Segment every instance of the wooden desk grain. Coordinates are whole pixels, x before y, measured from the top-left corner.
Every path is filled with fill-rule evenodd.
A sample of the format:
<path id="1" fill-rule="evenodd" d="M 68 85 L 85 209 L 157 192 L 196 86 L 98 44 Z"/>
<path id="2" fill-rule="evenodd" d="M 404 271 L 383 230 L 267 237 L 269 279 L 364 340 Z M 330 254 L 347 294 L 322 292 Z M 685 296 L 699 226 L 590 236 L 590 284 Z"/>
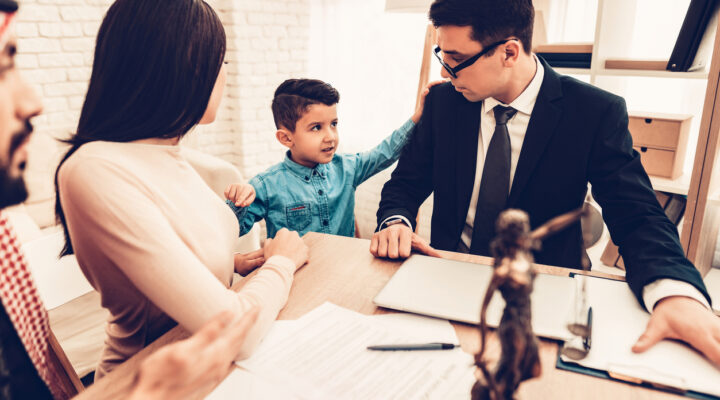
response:
<path id="1" fill-rule="evenodd" d="M 296 319 L 326 301 L 366 314 L 382 314 L 390 311 L 376 307 L 371 301 L 401 264 L 401 262 L 376 259 L 369 252 L 369 241 L 314 233 L 309 233 L 303 238 L 310 247 L 309 264 L 296 273 L 287 306 L 280 312 L 279 319 Z M 557 342 L 541 340 L 540 353 L 543 371 L 541 377 L 524 383 L 521 387 L 520 399 L 562 399 L 566 398 L 601 399 L 668 399 L 681 397 L 631 385 L 555 369 L 558 346 Z M 121 399 L 126 397 L 135 375 L 139 362 L 161 346 L 186 337 L 187 333 L 182 328 L 175 328 L 86 390 L 77 399 Z M 474 353 L 479 347 L 479 335 L 473 325 L 453 323 L 464 351 Z M 490 264 L 491 258 L 455 253 L 445 252 L 445 257 L 457 260 Z M 491 335 L 487 355 L 496 361 L 500 352 L 495 336 Z M 539 265 L 540 272 L 568 276 L 568 269 Z M 590 273 L 595 276 L 613 277 L 603 273 Z M 243 286 L 241 281 L 234 289 Z"/>

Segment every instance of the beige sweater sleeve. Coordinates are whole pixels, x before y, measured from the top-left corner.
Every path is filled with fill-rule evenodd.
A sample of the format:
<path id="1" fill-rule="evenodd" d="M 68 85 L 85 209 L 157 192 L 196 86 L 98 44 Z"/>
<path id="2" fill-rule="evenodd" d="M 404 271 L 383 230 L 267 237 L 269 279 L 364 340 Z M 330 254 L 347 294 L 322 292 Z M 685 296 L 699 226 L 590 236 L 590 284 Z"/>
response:
<path id="1" fill-rule="evenodd" d="M 295 269 L 293 261 L 281 256 L 271 257 L 237 295 L 220 282 L 181 239 L 170 222 L 168 212 L 163 210 L 151 188 L 144 187 L 115 166 L 100 159 L 95 159 L 90 163 L 69 163 L 64 165 L 59 176 L 60 197 L 75 251 L 92 280 L 109 279 L 101 269 L 108 265 L 116 267 L 154 304 L 189 331 L 196 332 L 212 317 L 224 310 L 231 310 L 237 317 L 254 305 L 262 307 L 257 322 L 248 336 L 242 354 L 249 355 L 270 327 L 287 300 Z M 112 288 L 120 292 L 124 288 Z"/>

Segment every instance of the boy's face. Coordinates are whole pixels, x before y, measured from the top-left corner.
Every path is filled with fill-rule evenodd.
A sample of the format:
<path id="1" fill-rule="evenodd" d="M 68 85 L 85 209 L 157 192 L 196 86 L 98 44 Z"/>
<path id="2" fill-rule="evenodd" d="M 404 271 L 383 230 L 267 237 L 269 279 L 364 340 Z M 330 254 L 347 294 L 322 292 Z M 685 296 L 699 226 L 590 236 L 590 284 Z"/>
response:
<path id="1" fill-rule="evenodd" d="M 322 104 L 313 104 L 308 107 L 304 115 L 297 121 L 294 132 L 286 132 L 289 138 L 288 142 L 280 141 L 290 148 L 292 159 L 297 163 L 310 168 L 314 168 L 318 164 L 330 163 L 338 146 L 339 138 L 337 127 L 338 120 L 337 115 L 337 104 L 330 106 Z"/>

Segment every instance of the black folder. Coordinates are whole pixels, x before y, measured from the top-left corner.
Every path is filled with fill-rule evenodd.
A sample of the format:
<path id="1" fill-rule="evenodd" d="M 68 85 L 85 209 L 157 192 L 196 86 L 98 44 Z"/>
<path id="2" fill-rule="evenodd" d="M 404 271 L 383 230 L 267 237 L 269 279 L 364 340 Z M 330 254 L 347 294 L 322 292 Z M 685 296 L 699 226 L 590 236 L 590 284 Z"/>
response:
<path id="1" fill-rule="evenodd" d="M 707 28 L 709 22 L 717 11 L 718 0 L 691 0 L 689 7 L 667 66 L 667 70 L 674 71 L 689 71 L 693 65 L 697 53 Z"/>

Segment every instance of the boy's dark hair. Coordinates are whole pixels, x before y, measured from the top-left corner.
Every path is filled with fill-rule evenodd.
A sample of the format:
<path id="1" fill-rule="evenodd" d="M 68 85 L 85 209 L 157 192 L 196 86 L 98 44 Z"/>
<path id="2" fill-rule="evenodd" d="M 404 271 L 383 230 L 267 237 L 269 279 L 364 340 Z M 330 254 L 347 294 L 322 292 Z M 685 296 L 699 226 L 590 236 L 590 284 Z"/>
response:
<path id="1" fill-rule="evenodd" d="M 311 79 L 288 79 L 278 86 L 275 92 L 272 104 L 272 110 L 275 123 L 278 129 L 283 128 L 295 131 L 297 121 L 301 119 L 310 105 L 323 103 L 329 107 L 339 102 L 339 92 L 329 84 L 319 80 Z"/>
<path id="2" fill-rule="evenodd" d="M 472 39 L 486 46 L 498 41 L 512 37 L 518 38 L 522 43 L 525 52 L 530 54 L 532 47 L 532 40 L 534 16 L 534 8 L 531 0 L 435 0 L 431 6 L 429 13 L 429 17 L 435 28 L 448 25 L 472 27 Z M 492 55 L 492 51 L 487 55 Z"/>

